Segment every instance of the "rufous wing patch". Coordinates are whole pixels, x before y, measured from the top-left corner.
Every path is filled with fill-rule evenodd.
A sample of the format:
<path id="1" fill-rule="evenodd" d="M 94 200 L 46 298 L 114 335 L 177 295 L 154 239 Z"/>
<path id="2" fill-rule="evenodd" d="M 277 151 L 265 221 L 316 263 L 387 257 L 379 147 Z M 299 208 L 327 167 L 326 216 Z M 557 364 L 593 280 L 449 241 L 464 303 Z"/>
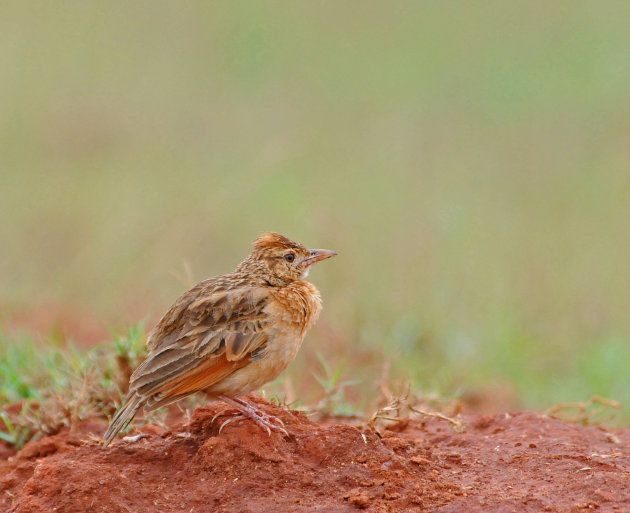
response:
<path id="1" fill-rule="evenodd" d="M 228 376 L 237 370 L 249 364 L 249 359 L 229 361 L 223 353 L 220 357 L 208 359 L 191 372 L 183 375 L 172 382 L 165 383 L 160 389 L 156 390 L 163 398 L 183 395 L 203 390 L 215 384 Z"/>

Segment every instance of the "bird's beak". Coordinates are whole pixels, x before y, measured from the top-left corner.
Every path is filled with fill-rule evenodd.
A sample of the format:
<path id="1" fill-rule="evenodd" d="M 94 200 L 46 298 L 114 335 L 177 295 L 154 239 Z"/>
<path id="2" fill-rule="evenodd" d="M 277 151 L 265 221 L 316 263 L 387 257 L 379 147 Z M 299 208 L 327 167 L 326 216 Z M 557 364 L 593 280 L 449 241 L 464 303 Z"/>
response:
<path id="1" fill-rule="evenodd" d="M 309 256 L 302 261 L 301 265 L 305 266 L 309 266 L 319 261 L 327 259 L 339 254 L 335 251 L 323 249 L 313 249 L 309 251 Z"/>

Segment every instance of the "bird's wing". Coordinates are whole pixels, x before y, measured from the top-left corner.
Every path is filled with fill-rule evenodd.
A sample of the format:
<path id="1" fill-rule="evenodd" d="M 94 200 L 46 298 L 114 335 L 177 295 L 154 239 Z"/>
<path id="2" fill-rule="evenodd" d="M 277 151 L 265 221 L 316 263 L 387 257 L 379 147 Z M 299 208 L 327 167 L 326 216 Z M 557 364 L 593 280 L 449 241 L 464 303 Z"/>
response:
<path id="1" fill-rule="evenodd" d="M 263 351 L 269 336 L 267 331 L 268 323 L 265 307 L 269 301 L 269 296 L 264 289 L 252 287 L 229 289 L 216 287 L 212 290 L 191 291 L 177 301 L 152 332 L 148 341 L 150 352 L 147 358 L 134 372 L 130 381 L 130 391 L 149 399 L 151 403 L 165 403 L 170 398 L 178 398 L 209 387 L 250 362 L 252 354 L 257 355 Z"/>

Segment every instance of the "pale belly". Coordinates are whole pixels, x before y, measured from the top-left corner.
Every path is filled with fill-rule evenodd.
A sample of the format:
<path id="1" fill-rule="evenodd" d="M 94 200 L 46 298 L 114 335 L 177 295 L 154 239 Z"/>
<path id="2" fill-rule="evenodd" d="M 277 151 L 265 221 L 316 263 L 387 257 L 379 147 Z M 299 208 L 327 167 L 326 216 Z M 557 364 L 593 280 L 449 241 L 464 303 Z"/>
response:
<path id="1" fill-rule="evenodd" d="M 278 333 L 267 342 L 267 349 L 261 358 L 252 361 L 246 366 L 237 370 L 205 391 L 209 393 L 230 395 L 235 396 L 245 395 L 258 389 L 263 385 L 277 378 L 295 358 L 303 340 L 303 334 L 297 332 L 287 333 Z"/>

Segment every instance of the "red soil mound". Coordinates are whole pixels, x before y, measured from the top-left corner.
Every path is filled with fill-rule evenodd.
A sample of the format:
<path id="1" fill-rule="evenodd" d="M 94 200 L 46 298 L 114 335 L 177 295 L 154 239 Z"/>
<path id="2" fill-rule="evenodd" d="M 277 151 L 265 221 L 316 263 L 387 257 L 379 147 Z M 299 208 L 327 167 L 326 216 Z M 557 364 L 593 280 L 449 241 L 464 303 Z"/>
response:
<path id="1" fill-rule="evenodd" d="M 221 407 L 220 403 L 196 410 L 190 423 L 180 425 L 167 433 L 149 425 L 142 430 L 147 436 L 134 442 L 119 440 L 106 450 L 87 431 L 103 433 L 103 423 L 86 424 L 82 433 L 64 433 L 28 444 L 22 451 L 0 463 L 0 512 L 52 512 L 270 512 L 313 511 L 342 512 L 365 508 L 374 512 L 437 511 L 443 512 L 478 511 L 579 511 L 598 508 L 602 511 L 630 511 L 630 430 L 612 433 L 599 428 L 579 427 L 529 412 L 506 415 L 464 417 L 466 428 L 461 434 L 453 431 L 449 425 L 437 420 L 411 421 L 385 433 L 382 439 L 371 431 L 344 424 L 314 424 L 301 413 L 285 411 L 260 400 L 261 407 L 283 419 L 291 436 L 268 435 L 250 422 L 240 421 L 227 425 L 220 435 L 210 420 Z"/>

